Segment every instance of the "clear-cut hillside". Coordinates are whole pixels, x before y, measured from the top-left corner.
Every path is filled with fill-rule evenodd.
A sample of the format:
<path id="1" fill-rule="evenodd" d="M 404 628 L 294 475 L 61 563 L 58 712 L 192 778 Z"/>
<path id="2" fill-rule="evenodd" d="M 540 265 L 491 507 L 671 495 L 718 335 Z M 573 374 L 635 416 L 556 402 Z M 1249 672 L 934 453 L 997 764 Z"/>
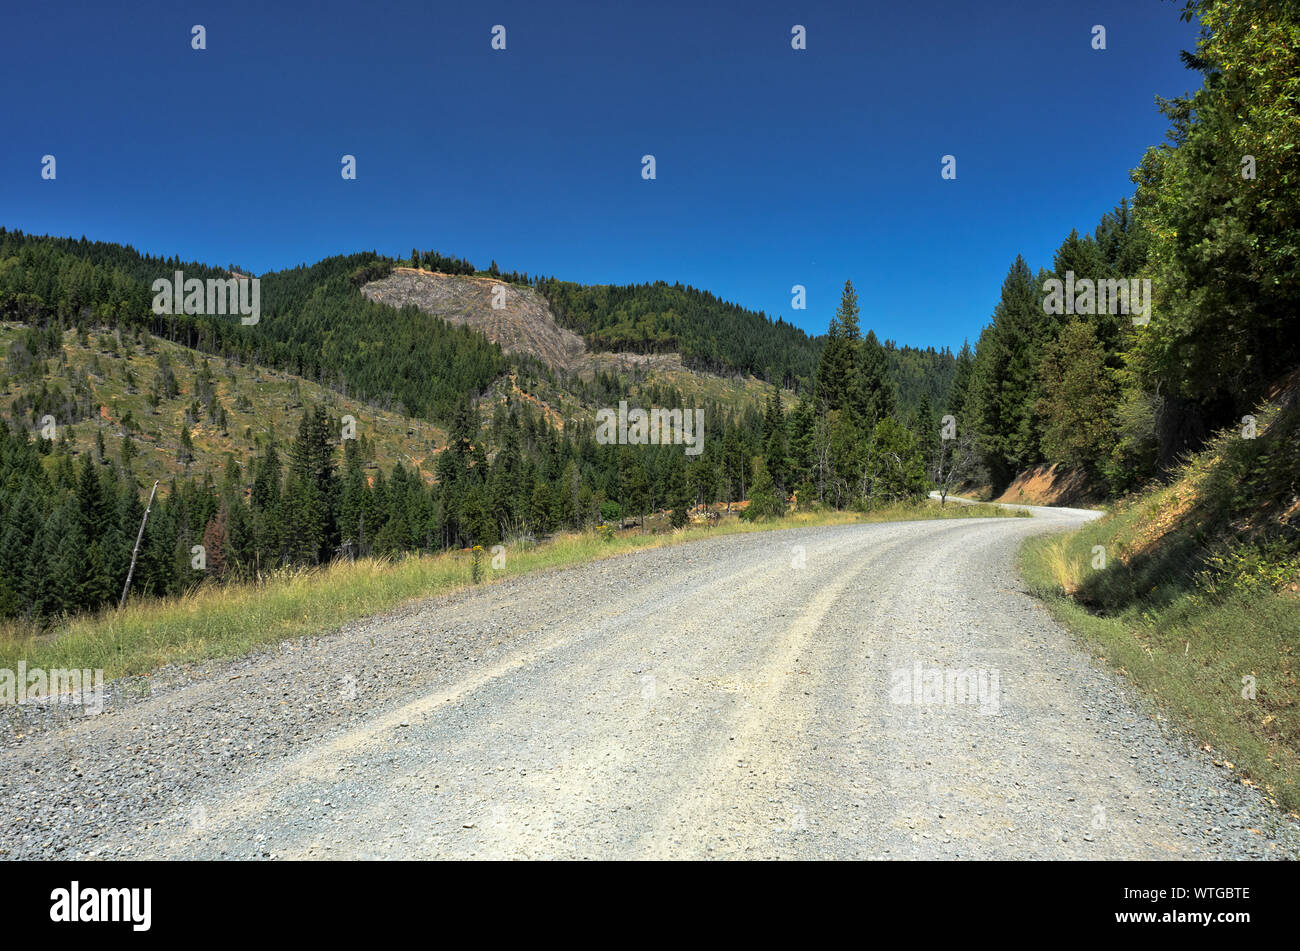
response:
<path id="1" fill-rule="evenodd" d="M 723 377 L 685 367 L 680 353 L 642 353 L 591 351 L 581 337 L 558 323 L 545 298 L 531 287 L 509 284 L 490 277 L 471 277 L 398 267 L 386 278 L 365 284 L 360 290 L 367 299 L 396 307 L 412 305 L 426 313 L 478 330 L 508 352 L 530 354 L 552 367 L 590 380 L 597 372 L 620 374 L 636 386 L 654 383 L 675 387 L 686 399 L 715 401 L 739 411 L 747 407 L 762 409 L 770 387 L 755 377 L 738 374 Z M 546 385 L 535 381 L 529 397 L 558 419 L 591 408 L 574 404 L 572 392 L 548 389 Z M 492 308 L 492 288 L 499 285 L 505 288 L 505 308 Z M 794 393 L 783 391 L 787 406 L 794 404 Z"/>
<path id="2" fill-rule="evenodd" d="M 398 307 L 410 305 L 455 324 L 464 324 L 480 331 L 507 351 L 532 354 L 553 367 L 573 372 L 581 370 L 588 354 L 583 339 L 557 323 L 545 299 L 531 288 L 510 284 L 491 278 L 454 276 L 409 268 L 395 268 L 391 276 L 365 284 L 361 291 L 368 299 Z M 492 308 L 493 287 L 504 287 L 504 309 Z"/>

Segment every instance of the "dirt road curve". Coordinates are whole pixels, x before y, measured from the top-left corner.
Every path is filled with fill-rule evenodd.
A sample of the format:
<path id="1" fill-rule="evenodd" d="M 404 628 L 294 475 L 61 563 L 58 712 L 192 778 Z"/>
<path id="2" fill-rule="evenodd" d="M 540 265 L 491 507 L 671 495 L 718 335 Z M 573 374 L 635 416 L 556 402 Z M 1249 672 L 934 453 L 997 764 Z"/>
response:
<path id="1" fill-rule="evenodd" d="M 337 634 L 238 662 L 155 676 L 147 697 L 116 690 L 107 713 L 69 721 L 38 711 L 11 718 L 0 742 L 0 852 L 1 857 L 448 858 L 1286 858 L 1300 855 L 1300 831 L 1186 739 L 1168 731 L 1025 593 L 1013 567 L 1017 544 L 1029 534 L 1075 525 L 1089 513 L 1035 509 L 1037 517 L 896 523 L 731 536 L 506 582 L 350 626 Z"/>

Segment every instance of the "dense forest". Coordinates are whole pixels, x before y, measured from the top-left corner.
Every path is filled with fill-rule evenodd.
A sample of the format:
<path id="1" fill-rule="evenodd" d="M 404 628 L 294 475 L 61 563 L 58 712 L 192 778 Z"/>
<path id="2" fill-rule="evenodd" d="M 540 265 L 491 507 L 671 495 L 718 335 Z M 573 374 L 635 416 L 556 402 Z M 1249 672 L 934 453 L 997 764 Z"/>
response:
<path id="1" fill-rule="evenodd" d="M 0 227 L 0 318 L 34 323 L 69 322 L 78 327 L 129 325 L 213 355 L 274 367 L 365 398 L 396 406 L 411 415 L 447 421 L 461 393 L 482 391 L 510 362 L 482 335 L 409 309 L 397 311 L 362 297 L 359 286 L 387 275 L 397 262 L 374 252 L 338 256 L 261 276 L 262 319 L 250 327 L 220 316 L 151 313 L 151 281 L 179 270 L 188 278 L 221 278 L 244 271 L 140 254 L 129 246 L 26 234 Z M 746 373 L 797 391 L 809 387 L 825 337 L 813 338 L 779 318 L 775 321 L 692 288 L 660 282 L 628 287 L 584 286 L 492 268 L 482 273 L 465 259 L 412 250 L 410 264 L 453 274 L 484 274 L 536 287 L 548 300 L 559 321 L 584 334 L 592 349 L 682 353 L 685 364 L 721 374 Z M 902 407 L 915 412 L 924 392 L 935 405 L 945 401 L 956 365 L 949 350 L 919 349 L 884 342 Z"/>
<path id="2" fill-rule="evenodd" d="M 680 527 L 693 506 L 748 502 L 752 516 L 780 515 L 796 492 L 800 503 L 866 507 L 920 494 L 926 488 L 922 450 L 932 422 L 931 395 L 947 392 L 952 354 L 881 345 L 871 333 L 861 339 L 857 303 L 850 283 L 828 337 L 811 348 L 829 359 L 811 362 L 799 402 L 788 408 L 775 384 L 762 413 L 706 402 L 704 451 L 688 458 L 679 446 L 610 446 L 597 443 L 593 418 L 556 426 L 526 400 L 498 403 L 490 414 L 476 399 L 505 369 L 538 372 L 529 360 L 505 357 L 480 334 L 407 309 L 398 310 L 362 299 L 358 286 L 388 273 L 395 263 L 372 253 L 339 257 L 263 276 L 262 319 L 255 325 L 199 315 L 154 315 L 150 308 L 152 278 L 182 269 L 188 277 L 223 277 L 231 271 L 142 255 L 121 246 L 0 231 L 0 305 L 6 318 L 29 326 L 7 350 L 2 379 L 24 385 L 0 431 L 0 614 L 35 620 L 103 606 L 119 596 L 149 488 L 135 472 L 129 431 L 117 458 L 109 458 L 102 441 L 80 450 L 71 430 L 77 422 L 101 415 L 89 380 L 77 374 L 60 384 L 50 372 L 63 364 L 64 331 L 89 344 L 91 326 L 108 348 L 150 354 L 150 335 L 238 362 L 270 365 L 447 422 L 451 434 L 431 473 L 379 463 L 365 434 L 345 439 L 343 424 L 319 405 L 305 410 L 296 439 L 242 460 L 228 455 L 224 472 L 163 484 L 148 521 L 131 590 L 141 595 L 177 594 L 201 582 L 256 578 L 284 566 L 318 564 L 333 558 L 513 542 L 561 530 L 640 523 L 659 510 Z M 223 410 L 208 371 L 182 387 L 165 351 L 154 349 L 154 379 L 138 379 L 155 414 L 186 406 L 187 418 L 221 420 Z M 607 406 L 632 395 L 626 382 L 611 373 L 582 382 L 582 397 Z M 632 400 L 636 406 L 686 407 L 679 391 L 650 383 Z M 918 405 L 898 420 L 895 374 L 901 374 Z M 57 440 L 40 437 L 46 413 L 61 426 Z M 472 268 L 429 252 L 419 264 Z"/>
<path id="3" fill-rule="evenodd" d="M 224 278 L 239 268 L 219 269 L 176 259 L 141 255 L 129 246 L 25 234 L 0 228 L 0 318 L 44 325 L 52 322 L 79 327 L 123 325 L 142 328 L 157 336 L 212 354 L 274 367 L 374 400 L 395 402 L 412 415 L 447 419 L 461 393 L 482 391 L 502 370 L 505 362 L 499 348 L 477 332 L 426 316 L 413 308 L 397 310 L 364 299 L 358 285 L 390 271 L 393 264 L 373 252 L 329 258 L 311 266 L 266 274 L 261 279 L 262 318 L 252 326 L 217 315 L 153 314 L 151 282 L 179 270 L 188 278 Z"/>
<path id="4" fill-rule="evenodd" d="M 1258 6 L 1250 17 L 1238 16 L 1226 0 L 1188 2 L 1183 17 L 1200 16 L 1202 29 L 1196 52 L 1183 54 L 1186 65 L 1204 79 L 1195 95 L 1160 102 L 1170 125 L 1167 141 L 1147 151 L 1132 176 L 1137 193 L 1104 216 L 1091 235 L 1069 234 L 1056 251 L 1051 269 L 1034 272 L 1018 257 L 1009 270 L 991 321 L 980 336 L 971 373 L 959 369 L 950 408 L 973 438 L 975 454 L 996 486 L 1004 484 L 1017 472 L 1044 461 L 1084 470 L 1100 490 L 1113 496 L 1135 489 L 1199 446 L 1217 429 L 1240 425 L 1272 384 L 1300 364 L 1300 188 L 1300 11 Z M 1047 314 L 1043 284 L 1072 272 L 1081 279 L 1150 279 L 1155 300 L 1148 324 L 1122 314 Z M 1299 454 L 1278 464 L 1300 468 Z"/>
<path id="5" fill-rule="evenodd" d="M 263 320 L 249 329 L 258 342 L 260 358 L 306 378 L 374 400 L 392 400 L 408 415 L 446 420 L 463 394 L 481 392 L 503 369 L 506 362 L 499 348 L 478 332 L 433 318 L 413 307 L 396 309 L 363 298 L 358 287 L 391 269 L 391 263 L 367 254 L 328 258 L 314 265 L 263 275 Z"/>
<path id="6" fill-rule="evenodd" d="M 790 389 L 811 377 L 819 350 L 818 342 L 782 318 L 772 321 L 765 315 L 722 300 L 708 292 L 679 284 L 605 285 L 586 286 L 547 278 L 535 281 L 536 289 L 545 296 L 558 322 L 582 335 L 592 349 L 649 353 L 679 352 L 687 366 L 715 373 L 747 373 Z"/>
<path id="7" fill-rule="evenodd" d="M 220 477 L 176 479 L 162 487 L 148 521 L 131 590 L 141 595 L 177 594 L 198 583 L 257 578 L 284 566 L 317 564 L 336 558 L 518 542 L 558 530 L 640 523 L 657 510 L 680 527 L 693 506 L 748 502 L 747 515 L 781 515 L 796 494 L 799 503 L 863 508 L 920 495 L 926 488 L 924 446 L 934 427 L 929 392 L 944 385 L 942 372 L 923 379 L 941 355 L 882 346 L 871 333 L 861 337 L 856 294 L 846 282 L 843 299 L 803 397 L 789 408 L 774 385 L 763 413 L 706 402 L 703 452 L 688 457 L 679 446 L 611 446 L 596 442 L 594 417 L 555 426 L 526 400 L 498 403 L 490 414 L 476 404 L 474 383 L 412 367 L 387 379 L 398 397 L 436 411 L 453 391 L 448 444 L 436 457 L 433 474 L 378 463 L 363 430 L 354 440 L 321 405 L 305 410 L 295 439 L 241 461 L 229 455 Z M 84 338 L 89 323 L 128 329 L 100 336 L 107 346 L 147 352 L 151 332 L 223 352 L 227 358 L 277 361 L 347 387 L 371 365 L 404 368 L 403 355 L 383 348 L 415 331 L 414 314 L 353 298 L 356 286 L 392 266 L 373 255 L 342 257 L 268 276 L 263 295 L 265 319 L 250 329 L 228 320 L 213 337 L 201 317 L 155 318 L 142 304 L 132 251 L 112 259 L 86 243 L 28 239 L 10 231 L 2 235 L 3 300 L 30 324 L 7 353 L 3 377 L 12 381 L 44 380 L 61 359 L 65 328 Z M 119 596 L 147 495 L 128 451 L 109 459 L 102 442 L 80 451 L 68 430 L 99 412 L 87 383 L 68 396 L 46 387 L 14 400 L 0 437 L 0 614 L 35 620 L 103 606 Z M 155 412 L 188 405 L 220 415 L 210 372 L 197 373 L 190 388 L 182 388 L 164 350 L 156 350 L 154 380 L 139 379 Z M 462 346 L 456 371 L 490 379 L 502 364 L 489 361 L 476 371 L 472 355 L 500 355 L 483 337 L 447 328 L 448 347 Z M 921 409 L 900 420 L 891 362 L 910 366 Z M 650 383 L 638 395 L 637 406 L 685 407 L 683 395 L 671 388 Z M 599 374 L 587 392 L 609 403 L 631 396 L 623 380 Z M 62 424 L 59 439 L 40 438 L 40 421 L 47 411 Z M 341 346 L 347 342 L 382 359 L 370 365 Z M 147 267 L 187 267 L 176 262 L 150 261 Z M 415 381 L 430 389 L 402 390 Z"/>

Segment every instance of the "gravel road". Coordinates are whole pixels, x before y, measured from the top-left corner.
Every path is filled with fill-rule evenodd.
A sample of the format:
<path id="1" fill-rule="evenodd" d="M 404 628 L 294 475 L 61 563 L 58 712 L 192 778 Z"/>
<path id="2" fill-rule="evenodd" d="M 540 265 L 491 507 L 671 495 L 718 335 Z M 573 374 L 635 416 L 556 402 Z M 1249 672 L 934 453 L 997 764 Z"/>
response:
<path id="1" fill-rule="evenodd" d="M 59 709 L 7 708 L 0 719 L 0 858 L 973 858 L 1006 859 L 1294 858 L 1300 855 L 1300 829 L 1148 710 L 1026 594 L 1014 568 L 1016 548 L 1027 535 L 1074 526 L 1092 513 L 1034 508 L 1035 517 L 886 523 L 727 536 L 493 584 L 349 625 L 326 637 L 286 642 L 263 654 L 111 684 L 105 713 L 74 717 Z"/>

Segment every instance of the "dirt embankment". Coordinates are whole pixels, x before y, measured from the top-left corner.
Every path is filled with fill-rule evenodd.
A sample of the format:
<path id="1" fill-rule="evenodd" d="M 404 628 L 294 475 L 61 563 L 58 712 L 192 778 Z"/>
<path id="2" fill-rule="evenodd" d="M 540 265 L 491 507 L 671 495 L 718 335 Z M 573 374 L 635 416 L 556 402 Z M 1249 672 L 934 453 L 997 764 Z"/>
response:
<path id="1" fill-rule="evenodd" d="M 1089 508 L 1104 502 L 1103 496 L 1090 484 L 1082 471 L 1067 469 L 1053 465 L 1040 465 L 1020 473 L 1002 493 L 996 495 L 992 486 L 980 486 L 965 492 L 987 501 L 1047 506 L 1059 506 Z"/>

